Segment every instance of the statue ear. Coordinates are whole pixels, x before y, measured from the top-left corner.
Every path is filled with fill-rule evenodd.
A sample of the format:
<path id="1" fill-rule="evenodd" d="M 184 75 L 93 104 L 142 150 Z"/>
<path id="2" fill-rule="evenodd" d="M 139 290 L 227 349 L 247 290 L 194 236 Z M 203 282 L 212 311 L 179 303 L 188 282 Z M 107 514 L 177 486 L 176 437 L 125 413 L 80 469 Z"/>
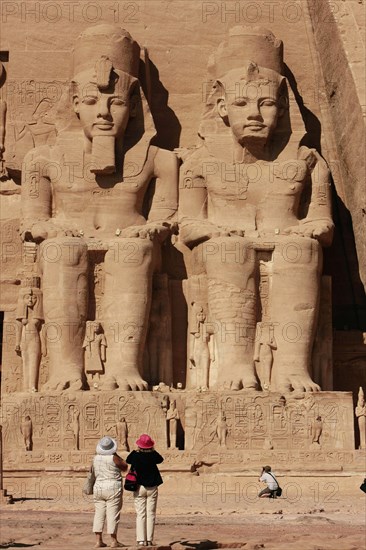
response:
<path id="1" fill-rule="evenodd" d="M 222 98 L 217 101 L 217 108 L 218 112 L 221 117 L 221 118 L 226 119 L 228 115 L 227 110 L 225 99 Z"/>
<path id="2" fill-rule="evenodd" d="M 75 113 L 78 114 L 79 114 L 79 100 L 78 96 L 74 96 L 73 101 L 73 108 Z"/>

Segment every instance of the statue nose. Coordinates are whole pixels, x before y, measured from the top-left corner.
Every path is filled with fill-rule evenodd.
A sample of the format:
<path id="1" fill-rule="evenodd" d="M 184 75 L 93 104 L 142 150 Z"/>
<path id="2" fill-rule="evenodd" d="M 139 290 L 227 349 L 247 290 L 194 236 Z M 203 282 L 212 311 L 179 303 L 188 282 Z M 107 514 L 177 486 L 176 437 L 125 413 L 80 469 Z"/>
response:
<path id="1" fill-rule="evenodd" d="M 100 100 L 98 107 L 98 116 L 103 117 L 107 117 L 110 113 L 108 102 L 107 100 Z"/>
<path id="2" fill-rule="evenodd" d="M 250 109 L 247 118 L 250 119 L 257 119 L 261 117 L 261 115 L 259 109 L 257 105 L 253 105 Z"/>

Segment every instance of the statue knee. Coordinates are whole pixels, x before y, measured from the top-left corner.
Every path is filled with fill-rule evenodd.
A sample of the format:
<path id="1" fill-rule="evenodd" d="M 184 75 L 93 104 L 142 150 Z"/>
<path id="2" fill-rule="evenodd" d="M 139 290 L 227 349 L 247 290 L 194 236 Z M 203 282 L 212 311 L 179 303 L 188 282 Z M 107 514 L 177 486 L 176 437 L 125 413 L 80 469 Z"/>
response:
<path id="1" fill-rule="evenodd" d="M 150 239 L 134 238 L 120 238 L 109 245 L 109 248 L 105 256 L 105 266 L 106 272 L 126 270 L 137 271 L 148 269 L 152 264 L 155 254 L 155 248 L 154 244 Z"/>
<path id="2" fill-rule="evenodd" d="M 239 264 L 246 264 L 252 262 L 254 265 L 255 257 L 255 252 L 250 241 L 243 237 L 232 236 L 228 237 L 220 237 L 211 239 L 202 244 L 202 260 L 205 265 L 216 266 Z"/>
<path id="3" fill-rule="evenodd" d="M 303 237 L 295 237 L 281 240 L 281 242 L 276 243 L 274 251 L 274 259 L 277 265 L 277 266 L 282 265 L 288 269 L 299 267 L 304 268 L 308 267 L 317 269 L 321 265 L 322 253 L 321 245 L 314 239 Z"/>
<path id="4" fill-rule="evenodd" d="M 40 246 L 40 258 L 43 268 L 54 265 L 71 267 L 81 265 L 82 263 L 87 264 L 87 245 L 84 240 L 76 237 L 58 237 L 60 238 L 46 239 Z"/>

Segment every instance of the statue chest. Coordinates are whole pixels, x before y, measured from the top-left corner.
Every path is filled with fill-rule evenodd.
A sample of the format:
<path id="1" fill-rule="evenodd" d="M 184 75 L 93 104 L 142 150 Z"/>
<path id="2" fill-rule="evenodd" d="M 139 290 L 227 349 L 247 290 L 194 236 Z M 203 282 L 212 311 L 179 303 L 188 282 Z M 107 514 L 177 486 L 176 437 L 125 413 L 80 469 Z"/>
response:
<path id="1" fill-rule="evenodd" d="M 282 196 L 282 200 L 287 207 L 297 203 L 305 187 L 305 177 L 301 179 L 292 177 L 292 172 L 284 170 L 282 165 L 278 163 L 266 164 L 259 163 L 251 164 L 244 164 L 228 165 L 223 163 L 217 164 L 215 173 L 208 174 L 206 178 L 206 184 L 209 197 L 213 204 L 219 204 L 226 205 L 235 203 L 240 210 L 240 205 L 244 202 L 256 206 L 268 201 L 272 197 L 276 197 L 277 202 Z"/>
<path id="2" fill-rule="evenodd" d="M 111 176 L 103 178 L 97 178 L 89 172 L 85 177 L 73 176 L 54 178 L 51 181 L 54 193 L 55 205 L 63 210 L 67 209 L 68 212 L 77 211 L 84 211 L 90 209 L 103 211 L 107 208 L 114 207 L 123 208 L 124 205 L 129 206 L 138 204 L 143 197 L 147 183 L 145 178 L 142 175 L 122 181 L 118 177 Z"/>

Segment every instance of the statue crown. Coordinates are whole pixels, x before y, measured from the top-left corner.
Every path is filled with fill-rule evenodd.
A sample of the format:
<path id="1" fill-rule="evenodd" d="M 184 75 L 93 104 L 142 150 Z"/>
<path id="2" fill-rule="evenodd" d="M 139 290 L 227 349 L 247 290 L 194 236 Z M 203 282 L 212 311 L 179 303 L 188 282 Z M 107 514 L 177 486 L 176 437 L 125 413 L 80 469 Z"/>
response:
<path id="1" fill-rule="evenodd" d="M 140 47 L 137 43 L 126 30 L 116 26 L 107 24 L 101 24 L 87 29 L 81 33 L 76 41 L 73 53 L 73 76 L 90 69 L 95 69 L 99 62 L 101 72 L 105 67 L 108 59 L 115 70 L 123 72 L 137 78 L 139 73 Z"/>
<path id="2" fill-rule="evenodd" d="M 248 61 L 255 61 L 256 65 L 272 70 L 283 75 L 283 42 L 275 37 L 272 32 L 262 27 L 251 27 L 237 26 L 230 29 L 228 39 L 222 42 L 214 54 L 210 57 L 208 65 L 208 72 L 213 79 L 218 79 L 233 69 L 237 69 L 248 63 Z"/>

